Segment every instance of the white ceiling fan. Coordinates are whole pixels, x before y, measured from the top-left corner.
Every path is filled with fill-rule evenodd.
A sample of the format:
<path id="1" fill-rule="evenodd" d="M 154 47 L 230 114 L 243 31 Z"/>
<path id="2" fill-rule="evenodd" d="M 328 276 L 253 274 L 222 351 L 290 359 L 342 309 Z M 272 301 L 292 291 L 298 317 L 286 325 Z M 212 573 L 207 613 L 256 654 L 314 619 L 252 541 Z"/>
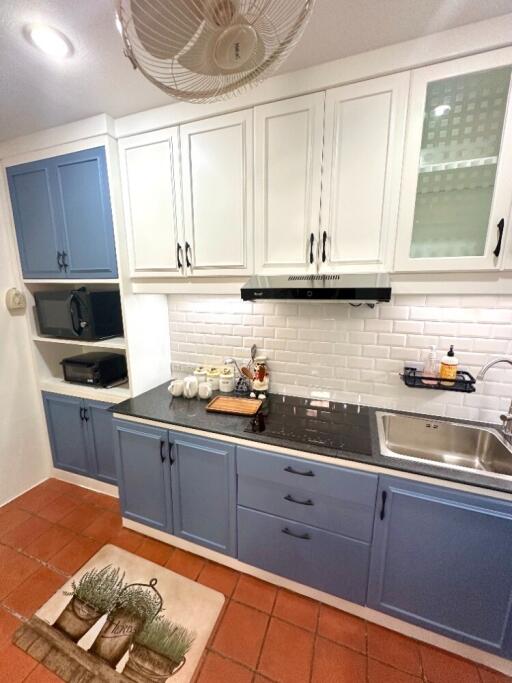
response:
<path id="1" fill-rule="evenodd" d="M 192 102 L 210 102 L 236 94 L 266 77 L 280 65 L 298 42 L 310 17 L 315 0 L 118 0 L 118 11 L 126 55 L 148 80 L 173 97 Z"/>

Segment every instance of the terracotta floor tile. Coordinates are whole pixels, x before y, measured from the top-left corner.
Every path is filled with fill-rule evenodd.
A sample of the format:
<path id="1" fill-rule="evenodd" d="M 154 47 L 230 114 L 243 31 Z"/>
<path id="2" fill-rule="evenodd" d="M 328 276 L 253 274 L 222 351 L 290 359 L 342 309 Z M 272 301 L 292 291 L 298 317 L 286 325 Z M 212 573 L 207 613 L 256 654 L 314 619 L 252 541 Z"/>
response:
<path id="1" fill-rule="evenodd" d="M 165 566 L 175 572 L 192 580 L 196 580 L 205 564 L 205 560 L 201 557 L 180 549 L 175 549 L 170 559 Z"/>
<path id="2" fill-rule="evenodd" d="M 317 638 L 315 646 L 315 652 L 313 660 L 313 667 L 311 681 L 313 683 L 366 683 L 366 656 L 322 638 Z"/>
<path id="3" fill-rule="evenodd" d="M 8 547 L 0 545 L 0 566 L 1 570 L 0 587 L 0 600 L 10 593 L 28 577 L 36 571 L 41 566 L 37 561 L 27 557 Z"/>
<path id="4" fill-rule="evenodd" d="M 130 552 L 135 553 L 145 539 L 146 537 L 132 530 L 125 528 L 121 528 L 110 540 L 111 543 Z"/>
<path id="5" fill-rule="evenodd" d="M 62 679 L 44 667 L 43 665 L 39 664 L 29 675 L 25 680 L 25 683 L 62 683 Z"/>
<path id="6" fill-rule="evenodd" d="M 12 529 L 31 518 L 31 514 L 19 508 L 13 507 L 9 504 L 0 509 L 0 538 Z"/>
<path id="7" fill-rule="evenodd" d="M 17 629 L 22 624 L 19 620 L 6 610 L 0 607 L 0 651 L 11 642 L 12 636 Z"/>
<path id="8" fill-rule="evenodd" d="M 368 683 L 422 683 L 422 678 L 403 672 L 373 659 L 369 658 L 367 661 L 368 669 Z"/>
<path id="9" fill-rule="evenodd" d="M 44 566 L 40 566 L 38 570 L 32 574 L 4 599 L 4 604 L 17 613 L 28 618 L 34 614 L 66 581 L 66 578 L 59 574 Z"/>
<path id="10" fill-rule="evenodd" d="M 250 667 L 256 666 L 265 635 L 268 621 L 268 616 L 263 613 L 252 608 L 235 602 L 230 602 L 228 605 L 216 634 L 213 645 L 214 649 L 220 653 Z"/>
<path id="11" fill-rule="evenodd" d="M 253 675 L 250 670 L 213 652 L 209 652 L 206 657 L 198 678 L 196 683 L 251 683 Z"/>
<path id="12" fill-rule="evenodd" d="M 23 551 L 27 554 L 40 559 L 46 561 L 53 556 L 76 537 L 74 533 L 64 527 L 54 525 L 27 546 Z"/>
<path id="13" fill-rule="evenodd" d="M 23 549 L 33 541 L 39 537 L 51 527 L 51 523 L 44 519 L 32 515 L 31 517 L 9 531 L 2 536 L 0 540 L 2 544 L 10 546 L 19 549 Z"/>
<path id="14" fill-rule="evenodd" d="M 223 593 L 227 596 L 231 596 L 240 576 L 240 573 L 222 565 L 212 562 L 208 562 L 204 567 L 199 575 L 198 582 Z"/>
<path id="15" fill-rule="evenodd" d="M 479 667 L 479 672 L 483 683 L 509 683 L 512 681 L 512 677 L 506 675 L 499 672 L 484 668 Z"/>
<path id="16" fill-rule="evenodd" d="M 16 499 L 18 507 L 32 513 L 36 513 L 53 500 L 55 500 L 60 495 L 43 484 L 28 491 L 20 496 Z"/>
<path id="17" fill-rule="evenodd" d="M 25 679 L 37 665 L 37 661 L 12 644 L 0 651 L 0 683 L 19 683 Z"/>
<path id="18" fill-rule="evenodd" d="M 97 507 L 99 514 L 93 522 L 82 530 L 82 534 L 88 537 L 94 538 L 104 543 L 109 542 L 112 537 L 119 532 L 122 527 L 122 521 L 120 515 L 107 510 L 103 510 Z"/>
<path id="19" fill-rule="evenodd" d="M 138 548 L 136 554 L 146 559 L 163 566 L 169 561 L 174 551 L 174 547 L 149 537 L 144 539 Z"/>
<path id="20" fill-rule="evenodd" d="M 95 539 L 82 537 L 77 537 L 71 541 L 68 545 L 64 546 L 58 553 L 49 559 L 49 564 L 67 574 L 72 575 L 102 547 L 102 543 Z"/>
<path id="21" fill-rule="evenodd" d="M 476 664 L 455 656 L 447 652 L 431 647 L 422 645 L 420 648 L 424 674 L 428 683 L 481 683 Z"/>
<path id="22" fill-rule="evenodd" d="M 259 672 L 280 683 L 308 683 L 310 678 L 313 654 L 314 636 L 309 632 L 301 628 L 275 618 L 271 618 L 265 639 L 260 659 L 257 667 Z"/>
<path id="23" fill-rule="evenodd" d="M 334 608 L 327 605 L 320 605 L 318 628 L 319 635 L 366 654 L 366 625 L 365 621 L 355 616 Z"/>
<path id="24" fill-rule="evenodd" d="M 58 523 L 76 533 L 81 533 L 95 521 L 99 518 L 102 513 L 100 509 L 91 505 L 81 503 L 72 511 L 63 517 Z"/>
<path id="25" fill-rule="evenodd" d="M 239 580 L 232 597 L 238 601 L 266 612 L 270 614 L 272 611 L 277 591 L 276 587 L 268 583 L 246 574 L 242 574 Z"/>
<path id="26" fill-rule="evenodd" d="M 263 674 L 256 673 L 253 680 L 253 683 L 273 683 L 270 679 L 265 676 L 261 675 Z"/>
<path id="27" fill-rule="evenodd" d="M 84 498 L 86 502 L 106 510 L 113 512 L 120 513 L 119 498 L 112 496 L 93 491 L 89 491 Z"/>
<path id="28" fill-rule="evenodd" d="M 418 644 L 413 640 L 397 633 L 374 624 L 368 623 L 367 625 L 368 643 L 368 656 L 390 665 L 402 671 L 415 675 L 421 675 L 421 669 L 420 654 Z"/>
<path id="29" fill-rule="evenodd" d="M 54 523 L 57 522 L 76 508 L 79 502 L 67 494 L 63 494 L 58 496 L 56 499 L 51 501 L 37 512 L 38 516 L 42 517 L 47 520 Z"/>
<path id="30" fill-rule="evenodd" d="M 283 589 L 279 589 L 274 608 L 274 615 L 284 620 L 311 631 L 316 631 L 317 625 L 319 603 L 311 599 Z"/>

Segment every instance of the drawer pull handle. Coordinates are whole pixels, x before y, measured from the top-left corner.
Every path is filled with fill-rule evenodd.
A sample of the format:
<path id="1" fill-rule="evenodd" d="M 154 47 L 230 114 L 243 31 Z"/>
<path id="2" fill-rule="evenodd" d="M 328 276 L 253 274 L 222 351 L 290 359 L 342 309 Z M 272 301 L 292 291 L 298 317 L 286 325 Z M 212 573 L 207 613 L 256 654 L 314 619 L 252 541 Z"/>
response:
<path id="1" fill-rule="evenodd" d="M 310 540 L 311 537 L 309 533 L 299 534 L 292 532 L 287 526 L 280 531 L 285 534 L 301 540 Z"/>
<path id="2" fill-rule="evenodd" d="M 304 500 L 298 500 L 289 494 L 287 494 L 284 498 L 284 500 L 297 504 L 308 506 L 313 506 L 314 502 L 310 499 Z"/>
<path id="3" fill-rule="evenodd" d="M 288 466 L 284 468 L 285 473 L 286 472 L 291 473 L 303 476 L 307 476 L 311 477 L 316 475 L 314 473 L 312 470 L 302 471 L 296 470 L 291 467 L 292 466 Z"/>
<path id="4" fill-rule="evenodd" d="M 380 520 L 384 520 L 385 516 L 385 508 L 386 506 L 387 492 L 382 490 L 381 501 Z"/>

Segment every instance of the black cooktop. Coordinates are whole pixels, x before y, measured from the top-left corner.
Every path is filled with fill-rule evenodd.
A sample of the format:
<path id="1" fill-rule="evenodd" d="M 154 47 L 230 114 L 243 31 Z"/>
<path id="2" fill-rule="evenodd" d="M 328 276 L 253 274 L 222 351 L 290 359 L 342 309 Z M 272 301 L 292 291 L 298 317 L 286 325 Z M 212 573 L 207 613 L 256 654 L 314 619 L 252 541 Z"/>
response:
<path id="1" fill-rule="evenodd" d="M 336 403 L 328 400 L 310 399 L 279 395 L 268 397 L 258 414 L 250 422 L 244 431 L 264 434 L 292 444 L 304 444 L 317 445 L 334 450 L 341 454 L 345 452 L 371 454 L 371 437 L 369 423 L 369 411 L 367 407 L 350 404 Z"/>

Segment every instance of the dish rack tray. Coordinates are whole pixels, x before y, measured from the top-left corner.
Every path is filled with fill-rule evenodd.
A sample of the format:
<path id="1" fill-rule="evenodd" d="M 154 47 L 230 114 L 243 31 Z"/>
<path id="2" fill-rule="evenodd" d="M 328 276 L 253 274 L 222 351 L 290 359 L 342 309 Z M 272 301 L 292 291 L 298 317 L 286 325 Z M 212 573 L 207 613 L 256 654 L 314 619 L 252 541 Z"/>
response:
<path id="1" fill-rule="evenodd" d="M 400 376 L 405 385 L 411 388 L 417 388 L 459 392 L 468 393 L 472 393 L 476 390 L 475 386 L 476 382 L 475 378 L 467 371 L 458 371 L 456 379 L 448 384 L 448 381 L 435 378 L 435 383 L 431 384 L 427 384 L 423 383 L 423 373 L 413 368 L 405 368 L 403 373 Z M 429 380 L 433 379 L 429 377 Z"/>

